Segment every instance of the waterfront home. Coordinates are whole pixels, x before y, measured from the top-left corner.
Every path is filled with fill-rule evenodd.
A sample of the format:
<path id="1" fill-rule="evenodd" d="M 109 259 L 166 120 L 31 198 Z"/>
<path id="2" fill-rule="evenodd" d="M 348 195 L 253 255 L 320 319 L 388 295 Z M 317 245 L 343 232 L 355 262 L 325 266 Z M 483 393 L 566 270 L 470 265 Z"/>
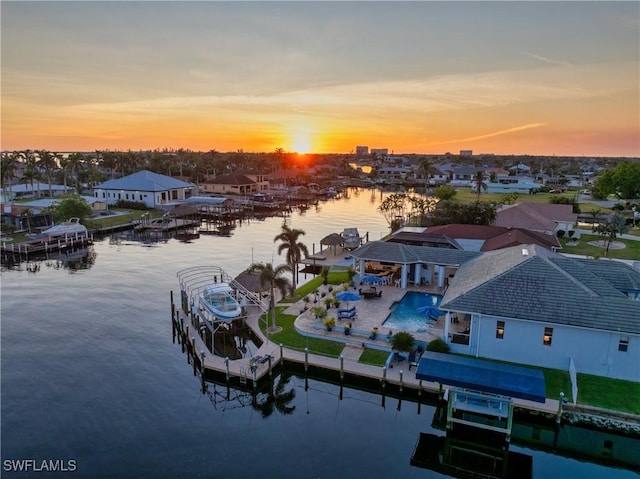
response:
<path id="1" fill-rule="evenodd" d="M 194 194 L 197 190 L 196 185 L 173 178 L 169 176 L 158 174 L 147 170 L 143 170 L 118 179 L 110 180 L 95 186 L 93 190 L 95 197 L 104 200 L 109 205 L 115 205 L 119 200 L 143 203 L 149 208 L 154 208 L 171 202 L 185 200 Z"/>
<path id="2" fill-rule="evenodd" d="M 497 210 L 496 215 L 496 219 L 492 225 L 510 228 L 522 228 L 537 232 L 556 235 L 561 230 L 568 234 L 570 230 L 575 232 L 577 239 L 579 235 L 574 226 L 577 221 L 578 215 L 574 213 L 572 205 L 558 204 L 529 203 L 524 202 L 512 205 L 505 205 Z"/>
<path id="3" fill-rule="evenodd" d="M 511 228 L 483 225 L 449 224 L 429 227 L 404 227 L 393 233 L 386 241 L 423 246 L 442 247 L 472 251 L 487 251 L 525 244 L 537 244 L 545 248 L 554 250 L 562 248 L 556 236 L 528 230 L 521 228 Z"/>
<path id="4" fill-rule="evenodd" d="M 204 193 L 244 195 L 265 190 L 269 188 L 269 181 L 267 176 L 263 174 L 246 173 L 229 174 L 219 175 L 200 184 L 200 187 Z"/>
<path id="5" fill-rule="evenodd" d="M 478 172 L 484 172 L 483 167 L 469 166 L 460 166 L 453 169 L 451 175 L 451 179 L 450 184 L 453 186 L 472 186 L 474 178 Z"/>
<path id="6" fill-rule="evenodd" d="M 7 203 L 18 200 L 28 198 L 55 197 L 60 196 L 66 193 L 75 191 L 73 187 L 62 185 L 37 182 L 25 183 L 6 186 L 3 190 L 3 203 L 6 199 Z"/>
<path id="7" fill-rule="evenodd" d="M 534 181 L 533 178 L 521 176 L 497 175 L 494 181 L 490 181 L 486 183 L 487 186 L 486 193 L 500 193 L 504 194 L 509 193 L 528 194 L 532 194 L 540 190 L 542 186 L 541 184 Z M 475 188 L 475 183 L 471 186 Z"/>
<path id="8" fill-rule="evenodd" d="M 460 265 L 482 253 L 448 248 L 411 245 L 399 243 L 382 241 L 371 241 L 351 252 L 351 258 L 354 270 L 358 271 L 361 276 L 367 273 L 380 273 L 389 272 L 392 277 L 391 284 L 401 288 L 406 288 L 411 285 L 427 285 L 444 290 L 455 274 Z"/>
<path id="9" fill-rule="evenodd" d="M 393 279 L 389 284 L 401 288 L 424 286 L 444 295 L 438 308 L 447 312 L 443 336 L 453 352 L 479 357 L 621 379 L 640 381 L 640 272 L 622 262 L 564 257 L 538 245 L 521 245 L 483 253 L 453 249 L 428 247 L 381 241 L 372 241 L 351 252 L 353 267 L 361 275 L 389 272 Z M 462 323 L 466 329 L 457 324 L 453 333 L 452 323 Z"/>
<path id="10" fill-rule="evenodd" d="M 460 266 L 444 295 L 439 308 L 447 312 L 444 335 L 453 352 L 466 355 L 633 381 L 640 382 L 640 272 L 622 262 L 571 258 L 557 254 L 536 245 L 513 247 L 485 253 Z M 464 333 L 449 334 L 450 323 L 464 321 L 468 326 Z"/>

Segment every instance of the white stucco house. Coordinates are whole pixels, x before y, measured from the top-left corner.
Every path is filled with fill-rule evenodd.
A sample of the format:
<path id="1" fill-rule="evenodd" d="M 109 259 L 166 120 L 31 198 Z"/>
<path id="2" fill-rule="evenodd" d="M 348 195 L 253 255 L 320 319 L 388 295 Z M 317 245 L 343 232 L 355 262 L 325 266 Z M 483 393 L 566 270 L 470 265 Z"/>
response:
<path id="1" fill-rule="evenodd" d="M 448 312 L 444 335 L 453 352 L 472 356 L 565 370 L 573 368 L 581 373 L 640 382 L 640 272 L 621 262 L 566 257 L 535 245 L 527 245 L 487 252 L 461 265 L 443 297 L 440 309 Z M 450 334 L 450 323 L 455 320 L 468 322 L 467 334 Z"/>
<path id="2" fill-rule="evenodd" d="M 379 241 L 371 241 L 351 253 L 353 270 L 365 272 L 365 262 L 376 262 L 389 266 L 394 272 L 397 287 L 406 288 L 419 284 L 428 284 L 444 294 L 438 309 L 447 312 L 444 329 L 438 331 L 454 353 L 535 366 L 640 382 L 640 272 L 623 262 L 567 257 L 537 245 L 521 245 L 485 252 L 480 252 Z"/>
<path id="3" fill-rule="evenodd" d="M 95 186 L 93 190 L 96 198 L 103 199 L 109 205 L 115 205 L 119 200 L 141 202 L 149 208 L 155 208 L 170 202 L 185 200 L 197 192 L 196 184 L 186 182 L 164 175 L 158 174 L 147 170 L 143 170 L 118 179 L 110 180 Z"/>

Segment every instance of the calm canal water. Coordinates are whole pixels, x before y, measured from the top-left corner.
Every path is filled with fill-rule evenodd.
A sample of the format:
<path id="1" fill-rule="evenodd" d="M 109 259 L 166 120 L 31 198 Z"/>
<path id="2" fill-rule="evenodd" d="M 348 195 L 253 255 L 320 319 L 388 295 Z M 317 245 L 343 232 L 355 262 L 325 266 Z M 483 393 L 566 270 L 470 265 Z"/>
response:
<path id="1" fill-rule="evenodd" d="M 253 261 L 283 262 L 277 255 L 273 239 L 282 225 L 282 217 L 240 224 L 229 237 L 203 235 L 189 244 L 173 239 L 155 243 L 107 238 L 95 243 L 93 263 L 86 269 L 70 270 L 53 259 L 2 271 L 1 300 L 1 453 L 3 478 L 21 477 L 144 478 L 212 477 L 221 478 L 252 477 L 278 478 L 395 477 L 411 478 L 444 477 L 434 472 L 412 467 L 408 462 L 420 432 L 431 432 L 432 408 L 404 402 L 398 411 L 397 400 L 388 399 L 383 409 L 379 395 L 346 388 L 340 400 L 338 386 L 311 380 L 307 391 L 302 378 L 291 376 L 284 389 L 294 394 L 287 406 L 296 408 L 288 415 L 277 411 L 265 418 L 240 393 L 225 401 L 223 388 L 210 386 L 210 395 L 203 395 L 185 356 L 171 339 L 169 290 L 178 291 L 176 272 L 182 268 L 203 264 L 221 266 L 235 277 Z M 318 246 L 322 237 L 352 226 L 376 240 L 388 231 L 386 221 L 375 210 L 381 199 L 380 193 L 361 190 L 344 199 L 327 202 L 302 214 L 294 213 L 289 220 L 292 226 L 306 231 L 305 244 Z M 514 446 L 514 450 L 533 455 L 535 477 L 637 477 L 635 472 L 572 459 L 537 450 Z M 23 459 L 63 461 L 67 468 L 72 465 L 75 472 L 16 473 L 7 461 Z"/>

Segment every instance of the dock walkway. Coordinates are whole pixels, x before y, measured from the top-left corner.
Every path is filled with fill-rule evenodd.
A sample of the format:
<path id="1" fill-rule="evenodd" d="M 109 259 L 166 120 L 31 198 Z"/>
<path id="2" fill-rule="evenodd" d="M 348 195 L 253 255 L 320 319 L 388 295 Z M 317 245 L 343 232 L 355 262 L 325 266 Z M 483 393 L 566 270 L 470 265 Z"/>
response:
<path id="1" fill-rule="evenodd" d="M 195 373 L 196 369 L 205 372 L 209 371 L 219 374 L 226 374 L 228 378 L 239 378 L 241 383 L 258 381 L 266 376 L 276 366 L 286 361 L 312 366 L 345 374 L 349 374 L 379 381 L 381 385 L 387 384 L 422 392 L 436 394 L 440 391 L 440 384 L 418 380 L 414 370 L 410 370 L 407 362 L 396 363 L 388 368 L 361 363 L 357 361 L 364 350 L 360 341 L 347 344 L 339 358 L 334 358 L 283 347 L 262 334 L 258 322 L 260 316 L 257 311 L 248 313 L 246 321 L 253 331 L 264 341 L 253 357 L 268 358 L 259 362 L 254 362 L 249 358 L 230 360 L 210 354 L 199 334 L 196 333 L 186 314 L 178 307 L 175 314 L 178 319 L 173 323 L 182 329 L 177 333 L 182 335 L 188 344 L 186 350 L 191 353 Z M 556 414 L 559 406 L 558 400 L 546 399 L 544 404 L 514 398 L 514 406 L 547 414 Z"/>

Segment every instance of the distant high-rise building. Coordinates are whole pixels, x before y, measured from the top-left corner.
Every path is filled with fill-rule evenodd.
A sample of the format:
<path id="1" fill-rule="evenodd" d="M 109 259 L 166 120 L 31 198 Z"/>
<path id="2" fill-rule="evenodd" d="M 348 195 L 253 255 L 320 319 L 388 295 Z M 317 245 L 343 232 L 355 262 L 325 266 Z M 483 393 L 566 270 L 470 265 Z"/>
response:
<path id="1" fill-rule="evenodd" d="M 368 146 L 356 146 L 356 155 L 359 156 L 368 155 L 369 150 Z"/>
<path id="2" fill-rule="evenodd" d="M 473 156 L 473 151 L 471 150 L 460 150 L 460 156 L 466 157 L 470 157 Z"/>

